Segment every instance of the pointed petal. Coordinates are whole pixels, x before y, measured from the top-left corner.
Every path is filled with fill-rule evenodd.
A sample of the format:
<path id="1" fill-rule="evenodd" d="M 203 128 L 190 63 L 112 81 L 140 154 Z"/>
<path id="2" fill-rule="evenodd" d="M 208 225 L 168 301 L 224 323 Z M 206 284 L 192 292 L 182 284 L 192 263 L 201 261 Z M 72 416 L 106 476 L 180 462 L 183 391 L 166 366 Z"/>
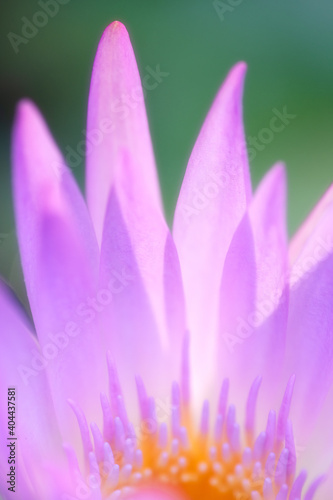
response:
<path id="1" fill-rule="evenodd" d="M 293 237 L 290 243 L 289 248 L 289 259 L 292 266 L 296 261 L 304 247 L 308 239 L 311 235 L 320 219 L 328 206 L 333 202 L 333 184 L 326 192 L 323 197 L 322 197 L 309 215 Z"/>
<path id="2" fill-rule="evenodd" d="M 8 423 L 7 405 L 0 405 L 0 424 L 2 430 L 0 440 L 0 465 L 1 469 L 0 486 L 7 491 L 5 482 L 9 468 L 5 471 L 1 468 L 7 462 L 9 454 L 8 444 L 13 438 L 17 454 L 17 465 L 20 477 L 17 482 L 17 493 L 20 498 L 29 498 L 31 494 L 30 482 L 43 482 L 40 474 L 41 464 L 52 457 L 54 464 L 61 462 L 61 441 L 45 372 L 40 367 L 38 360 L 40 349 L 35 337 L 30 331 L 27 320 L 7 288 L 0 281 L 0 314 L 1 320 L 0 343 L 0 364 L 1 368 L 0 387 L 1 394 L 6 398 L 10 387 L 16 391 L 7 397 L 10 401 L 8 411 L 13 411 L 14 425 L 12 429 L 13 434 L 9 434 Z M 29 478 L 25 475 L 29 466 Z"/>
<path id="3" fill-rule="evenodd" d="M 244 370 L 251 381 L 259 374 L 263 375 L 263 390 L 266 400 L 279 386 L 278 369 L 282 362 L 284 354 L 287 316 L 287 300 L 281 305 L 280 300 L 284 293 L 287 270 L 287 245 L 285 207 L 286 184 L 284 166 L 277 164 L 266 175 L 259 186 L 247 213 L 237 230 L 231 244 L 226 258 L 221 285 L 220 310 L 219 354 L 218 365 L 224 367 L 224 371 L 231 379 L 236 392 L 244 396 Z"/>
<path id="4" fill-rule="evenodd" d="M 13 160 L 14 166 L 14 191 L 17 227 L 21 257 L 27 290 L 33 316 L 43 354 L 43 361 L 48 372 L 55 409 L 63 432 L 68 431 L 67 440 L 71 435 L 71 427 L 75 423 L 66 400 L 72 397 L 83 409 L 95 414 L 98 408 L 98 395 L 101 385 L 99 372 L 102 368 L 97 324 L 87 324 L 82 308 L 90 297 L 94 297 L 98 274 L 98 248 L 91 223 L 82 197 L 39 113 L 32 103 L 25 101 L 19 105 L 14 130 Z M 54 165 L 61 165 L 61 169 L 54 169 Z"/>
<path id="5" fill-rule="evenodd" d="M 188 311 L 189 328 L 192 340 L 193 365 L 197 374 L 196 386 L 200 391 L 204 390 L 205 381 L 201 374 L 208 372 L 207 367 L 211 366 L 210 360 L 213 354 L 217 320 L 219 289 L 225 257 L 234 233 L 244 213 L 251 194 L 248 166 L 242 119 L 242 97 L 243 83 L 246 67 L 244 63 L 240 63 L 232 69 L 217 96 L 200 132 L 189 161 L 177 204 L 174 222 L 174 235 L 180 259 Z M 200 340 L 205 336 L 205 344 Z"/>
<path id="6" fill-rule="evenodd" d="M 290 306 L 289 310 L 286 361 L 285 370 L 287 375 L 292 372 L 296 372 L 296 379 L 293 417 L 299 440 L 306 441 L 324 402 L 327 394 L 333 382 L 333 312 L 332 308 L 333 296 L 333 238 L 332 229 L 333 203 L 325 211 L 315 229 L 302 250 L 291 272 Z"/>
<path id="7" fill-rule="evenodd" d="M 285 283 L 287 268 L 287 235 L 286 212 L 286 175 L 285 168 L 283 164 L 278 163 L 271 168 L 261 182 L 255 194 L 255 198 L 252 203 L 249 209 L 251 223 L 255 230 L 256 251 L 258 271 L 257 276 L 257 292 L 259 301 L 269 297 L 272 292 L 276 287 L 283 288 Z"/>
<path id="8" fill-rule="evenodd" d="M 107 332 L 107 343 L 119 369 L 121 381 L 134 389 L 134 375 L 141 375 L 148 387 L 149 391 L 155 391 L 159 394 L 167 394 L 171 383 L 178 374 L 180 367 L 181 346 L 185 330 L 184 303 L 178 258 L 174 244 L 161 211 L 155 207 L 147 194 L 146 182 L 141 178 L 139 165 L 135 163 L 130 155 L 124 153 L 122 167 L 117 170 L 110 196 L 106 215 L 101 252 L 101 282 L 103 287 L 114 288 L 115 292 L 109 309 L 106 313 L 105 324 L 110 326 Z M 124 276 L 117 290 L 115 276 Z"/>
<path id="9" fill-rule="evenodd" d="M 105 213 L 108 199 L 113 180 L 115 170 L 119 162 L 124 147 L 137 163 L 142 177 L 147 186 L 147 193 L 155 206 L 161 206 L 159 187 L 144 102 L 144 95 L 135 58 L 127 30 L 120 22 L 113 22 L 104 32 L 98 47 L 93 69 L 90 89 L 88 109 L 87 138 L 88 143 L 87 158 L 87 194 L 88 204 L 99 242 L 101 241 Z"/>
<path id="10" fill-rule="evenodd" d="M 285 389 L 281 382 L 282 366 L 285 353 L 286 331 L 287 327 L 289 290 L 288 285 L 288 252 L 286 206 L 286 174 L 284 165 L 278 163 L 270 169 L 259 185 L 249 212 L 254 235 L 256 263 L 256 301 L 255 308 L 246 319 L 254 325 L 256 332 L 250 339 L 248 360 L 254 369 L 253 377 L 259 373 L 263 376 L 262 395 L 269 408 L 279 403 L 274 397 L 280 398 L 280 392 Z"/>
<path id="11" fill-rule="evenodd" d="M 303 468 L 311 472 L 311 478 L 315 478 L 320 476 L 324 473 L 328 476 L 320 490 L 321 498 L 330 498 L 330 495 L 325 496 L 327 492 L 331 493 L 333 485 L 333 427 L 332 423 L 333 405 L 333 386 L 332 386 L 321 410 L 313 431 L 311 434 L 306 435 L 306 439 L 298 441 L 298 454 L 297 463 Z M 317 457 L 314 462 L 313 457 Z M 308 411 L 311 411 L 310 406 Z"/>

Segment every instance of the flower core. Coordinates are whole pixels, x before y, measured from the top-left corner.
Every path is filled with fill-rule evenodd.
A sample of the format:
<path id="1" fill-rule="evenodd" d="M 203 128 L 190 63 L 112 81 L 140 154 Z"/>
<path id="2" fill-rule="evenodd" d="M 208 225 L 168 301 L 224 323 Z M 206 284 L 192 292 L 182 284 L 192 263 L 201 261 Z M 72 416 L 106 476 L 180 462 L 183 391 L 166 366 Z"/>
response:
<path id="1" fill-rule="evenodd" d="M 90 438 L 90 431 L 84 414 L 74 402 L 70 402 L 79 423 L 86 462 L 86 474 L 82 474 L 73 449 L 65 445 L 77 495 L 85 496 L 97 491 L 97 499 L 127 498 L 142 494 L 144 498 L 159 498 L 191 499 L 286 500 L 300 499 L 307 474 L 303 470 L 295 480 L 296 464 L 296 453 L 291 422 L 288 418 L 295 377 L 290 378 L 286 388 L 278 415 L 272 409 L 269 413 L 265 430 L 255 436 L 255 414 L 256 402 L 261 382 L 261 377 L 256 378 L 251 387 L 247 398 L 244 433 L 237 421 L 235 405 L 228 404 L 229 380 L 225 379 L 222 384 L 213 431 L 209 430 L 210 412 L 208 401 L 204 401 L 199 428 L 193 424 L 189 404 L 188 377 L 184 371 L 181 384 L 173 383 L 169 410 L 164 411 L 163 420 L 157 415 L 156 400 L 148 397 L 142 380 L 137 377 L 137 389 L 141 416 L 140 425 L 135 429 L 128 419 L 116 370 L 112 361 L 108 359 L 110 386 L 110 395 L 101 394 L 101 403 L 103 414 L 103 432 L 94 422 L 90 425 L 93 443 Z M 312 485 L 313 492 L 320 483 L 320 479 Z M 169 422 L 164 419 L 167 414 Z"/>

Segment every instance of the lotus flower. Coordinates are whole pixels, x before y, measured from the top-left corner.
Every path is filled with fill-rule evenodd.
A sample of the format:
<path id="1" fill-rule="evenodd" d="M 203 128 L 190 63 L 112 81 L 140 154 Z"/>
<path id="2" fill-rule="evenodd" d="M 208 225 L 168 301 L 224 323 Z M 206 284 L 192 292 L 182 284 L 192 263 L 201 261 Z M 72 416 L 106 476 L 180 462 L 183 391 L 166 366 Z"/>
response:
<path id="1" fill-rule="evenodd" d="M 1 493 L 5 499 L 54 500 L 131 498 L 135 500 L 227 499 L 302 500 L 332 499 L 333 410 L 333 314 L 332 187 L 325 195 L 288 245 L 285 218 L 286 180 L 284 166 L 278 163 L 270 170 L 252 196 L 242 118 L 242 90 L 246 65 L 240 62 L 231 71 L 219 91 L 192 151 L 177 203 L 172 234 L 164 218 L 140 79 L 127 31 L 121 23 L 115 21 L 103 33 L 94 64 L 88 104 L 87 141 L 87 205 L 35 105 L 26 100 L 19 103 L 13 133 L 13 182 L 19 247 L 34 328 L 5 285 L 1 285 L 0 303 L 1 317 Z M 16 406 L 9 422 L 5 399 L 9 387 L 14 389 Z M 13 470 L 8 462 L 12 450 Z"/>

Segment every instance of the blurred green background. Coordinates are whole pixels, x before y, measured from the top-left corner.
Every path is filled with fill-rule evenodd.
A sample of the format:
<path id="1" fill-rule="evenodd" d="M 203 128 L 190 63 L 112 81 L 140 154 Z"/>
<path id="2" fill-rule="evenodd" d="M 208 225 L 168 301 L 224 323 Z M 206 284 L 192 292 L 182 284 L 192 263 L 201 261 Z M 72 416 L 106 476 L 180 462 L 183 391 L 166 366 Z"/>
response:
<path id="1" fill-rule="evenodd" d="M 8 0 L 1 5 L 1 69 L 0 200 L 0 273 L 17 288 L 21 279 L 17 256 L 10 184 L 10 133 L 16 101 L 25 96 L 32 98 L 42 110 L 61 148 L 74 147 L 83 139 L 91 68 L 98 41 L 105 26 L 116 18 L 125 23 L 129 30 L 142 76 L 147 65 L 154 67 L 159 63 L 161 70 L 170 73 L 156 89 L 148 92 L 146 102 L 168 219 L 172 221 L 172 212 L 190 151 L 212 99 L 231 66 L 238 60 L 245 60 L 249 66 L 244 105 L 246 135 L 257 137 L 262 129 L 268 127 L 274 108 L 282 111 L 284 106 L 297 117 L 258 152 L 250 164 L 254 185 L 277 159 L 287 162 L 289 186 L 289 229 L 291 234 L 333 179 L 332 113 L 333 109 L 333 0 L 229 0 L 217 2 L 202 0 L 61 0 L 58 13 L 25 44 L 19 45 L 16 54 L 7 33 L 22 34 L 22 16 L 32 20 L 36 12 L 42 10 L 37 0 Z M 72 170 L 83 187 L 84 165 L 84 161 Z"/>

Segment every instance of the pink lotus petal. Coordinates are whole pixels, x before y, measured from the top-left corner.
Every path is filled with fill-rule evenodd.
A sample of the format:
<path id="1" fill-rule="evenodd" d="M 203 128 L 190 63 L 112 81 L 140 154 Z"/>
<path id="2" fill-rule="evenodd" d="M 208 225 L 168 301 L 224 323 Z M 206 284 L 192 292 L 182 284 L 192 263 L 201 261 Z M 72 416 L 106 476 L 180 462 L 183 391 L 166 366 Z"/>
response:
<path id="1" fill-rule="evenodd" d="M 83 199 L 69 171 L 66 167 L 39 113 L 32 103 L 23 100 L 18 109 L 14 130 L 14 147 L 13 151 L 15 206 L 20 250 L 27 290 L 34 320 L 43 353 L 42 363 L 48 373 L 56 414 L 65 437 L 71 435 L 75 421 L 67 403 L 67 398 L 73 398 L 91 416 L 98 412 L 98 389 L 102 389 L 100 380 L 101 356 L 97 324 L 89 325 L 82 311 L 83 305 L 96 294 L 98 271 L 98 247 Z"/>
<path id="2" fill-rule="evenodd" d="M 102 239 L 103 225 L 107 203 L 115 172 L 119 165 L 123 148 L 126 148 L 136 162 L 143 180 L 147 187 L 147 192 L 154 206 L 161 206 L 160 195 L 144 102 L 144 96 L 134 54 L 126 28 L 119 22 L 113 22 L 104 32 L 97 51 L 92 75 L 88 108 L 87 139 L 89 143 L 89 149 L 87 153 L 87 194 L 88 204 L 96 230 L 98 241 Z"/>
<path id="3" fill-rule="evenodd" d="M 295 372 L 296 376 L 293 417 L 298 439 L 304 440 L 309 434 L 319 413 L 329 389 L 333 381 L 333 311 L 332 307 L 333 297 L 333 246 L 328 244 L 332 239 L 332 229 L 333 203 L 325 211 L 315 229 L 302 250 L 291 272 L 290 311 L 288 321 L 288 327 L 286 361 L 285 365 L 286 373 Z"/>
<path id="4" fill-rule="evenodd" d="M 279 368 L 283 360 L 287 317 L 287 300 L 279 306 L 280 296 L 284 294 L 287 274 L 287 254 L 285 208 L 285 176 L 284 167 L 278 164 L 270 170 L 259 186 L 247 213 L 235 233 L 226 257 L 221 285 L 220 310 L 219 351 L 218 365 L 224 367 L 224 373 L 230 377 L 236 387 L 238 396 L 244 400 L 247 388 L 244 384 L 243 373 L 247 372 L 247 378 L 250 382 L 259 374 L 263 376 L 263 388 L 266 404 L 271 403 L 274 390 L 279 387 Z M 265 415 L 270 406 L 261 414 Z"/>
<path id="5" fill-rule="evenodd" d="M 315 229 L 317 224 L 322 216 L 327 207 L 333 202 L 333 186 L 331 186 L 317 204 L 308 216 L 304 222 L 293 237 L 289 245 L 289 256 L 290 264 L 293 265 L 296 261 L 304 247 L 307 241 Z"/>
<path id="6" fill-rule="evenodd" d="M 320 489 L 320 498 L 330 500 L 333 486 L 333 428 L 332 424 L 333 404 L 333 387 L 332 385 L 320 411 L 320 415 L 316 421 L 312 432 L 298 438 L 298 466 L 307 469 L 311 474 L 312 479 L 320 476 L 324 473 L 328 476 Z"/>
<path id="7" fill-rule="evenodd" d="M 216 341 L 218 348 L 217 354 L 219 364 L 223 365 L 223 376 L 232 377 L 233 383 L 237 383 L 238 379 L 242 378 L 239 367 L 245 361 L 248 366 L 250 358 L 248 354 L 250 340 L 246 337 L 252 334 L 253 328 L 247 324 L 246 318 L 255 310 L 256 298 L 256 266 L 254 236 L 248 213 L 246 213 L 236 231 L 230 245 L 225 261 L 220 292 L 220 309 L 219 334 Z M 239 397 L 244 400 L 247 389 L 241 382 Z M 237 272 L 238 279 L 234 279 Z"/>
<path id="8" fill-rule="evenodd" d="M 215 368 L 210 361 L 214 351 L 218 312 L 219 290 L 225 258 L 234 233 L 245 211 L 251 196 L 251 190 L 242 119 L 242 97 L 243 83 L 246 67 L 244 63 L 240 63 L 233 68 L 219 92 L 207 117 L 192 152 L 186 172 L 177 204 L 174 222 L 174 235 L 180 259 L 187 305 L 189 329 L 192 337 L 192 352 L 196 386 L 199 400 L 203 394 L 205 386 Z"/>
<path id="9" fill-rule="evenodd" d="M 313 500 L 317 498 L 321 500 L 331 500 L 332 496 L 333 486 L 333 460 L 331 457 L 331 461 L 325 463 L 330 463 L 330 467 L 328 469 L 327 466 L 323 469 L 326 473 L 324 477 L 319 475 L 318 479 L 319 479 L 318 493 L 314 495 Z M 308 500 L 306 497 L 304 500 Z M 320 455 L 320 451 L 318 449 L 319 453 Z M 331 447 L 332 450 L 332 444 Z M 331 456 L 332 458 L 332 453 Z"/>
<path id="10" fill-rule="evenodd" d="M 185 333 L 184 301 L 177 253 L 162 213 L 151 201 L 147 192 L 148 188 L 140 173 L 140 166 L 133 160 L 132 156 L 124 153 L 121 168 L 117 169 L 109 200 L 105 221 L 101 254 L 101 286 L 106 287 L 115 280 L 115 276 L 124 276 L 115 292 L 108 312 L 106 310 L 107 343 L 118 366 L 122 382 L 134 388 L 134 375 L 140 375 L 147 384 L 149 392 L 154 389 L 166 396 L 172 381 L 179 371 L 182 340 Z"/>
<path id="11" fill-rule="evenodd" d="M 277 404 L 276 396 L 280 397 L 280 392 L 284 387 L 281 383 L 281 375 L 285 349 L 287 320 L 288 314 L 288 255 L 286 209 L 286 176 L 284 164 L 275 164 L 265 176 L 259 185 L 249 209 L 249 213 L 254 235 L 256 263 L 256 307 L 251 313 L 251 318 L 255 318 L 260 323 L 255 333 L 251 336 L 248 354 L 248 361 L 252 368 L 252 378 L 259 373 L 263 376 L 263 384 L 262 388 L 263 398 L 267 403 L 269 408 Z"/>
<path id="12" fill-rule="evenodd" d="M 257 271 L 257 293 L 259 301 L 268 298 L 276 288 L 284 288 L 286 280 L 287 266 L 287 236 L 286 213 L 286 175 L 284 165 L 278 163 L 270 169 L 261 182 L 255 194 L 255 198 L 250 206 L 249 211 L 251 221 L 255 231 L 256 254 L 258 266 Z"/>
<path id="13" fill-rule="evenodd" d="M 20 498 L 28 499 L 33 498 L 29 484 L 30 481 L 38 483 L 42 482 L 40 473 L 42 461 L 51 460 L 56 464 L 61 462 L 61 442 L 45 371 L 40 371 L 36 361 L 40 350 L 37 342 L 30 330 L 26 319 L 4 285 L 0 283 L 1 348 L 0 353 L 0 364 L 1 368 L 0 389 L 4 402 L 6 401 L 8 388 L 15 388 L 15 399 L 11 401 L 10 408 L 14 413 L 15 424 L 13 437 L 18 463 L 18 468 L 20 477 L 17 486 L 16 495 Z M 9 453 L 8 426 L 7 403 L 0 405 L 0 425 L 2 430 L 0 434 L 0 487 L 3 491 L 4 497 L 8 486 L 5 482 L 9 467 L 7 463 Z"/>

